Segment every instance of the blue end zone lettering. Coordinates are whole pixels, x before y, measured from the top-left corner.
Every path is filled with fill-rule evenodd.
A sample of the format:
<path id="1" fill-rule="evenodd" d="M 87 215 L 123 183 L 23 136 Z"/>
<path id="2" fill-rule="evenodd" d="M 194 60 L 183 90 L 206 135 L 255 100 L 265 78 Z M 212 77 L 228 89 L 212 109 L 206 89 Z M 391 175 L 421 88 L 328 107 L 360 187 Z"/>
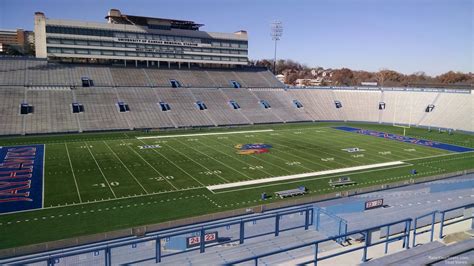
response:
<path id="1" fill-rule="evenodd" d="M 43 196 L 43 178 L 44 156 L 44 145 L 29 145 L 27 146 L 22 146 L 0 147 L 0 214 L 42 208 Z"/>
<path id="2" fill-rule="evenodd" d="M 418 145 L 435 148 L 446 150 L 454 152 L 467 152 L 474 151 L 474 149 L 448 144 L 427 140 L 410 137 L 387 133 L 370 130 L 366 130 L 352 127 L 341 126 L 339 127 L 332 127 L 335 129 L 366 135 L 389 139 Z"/>

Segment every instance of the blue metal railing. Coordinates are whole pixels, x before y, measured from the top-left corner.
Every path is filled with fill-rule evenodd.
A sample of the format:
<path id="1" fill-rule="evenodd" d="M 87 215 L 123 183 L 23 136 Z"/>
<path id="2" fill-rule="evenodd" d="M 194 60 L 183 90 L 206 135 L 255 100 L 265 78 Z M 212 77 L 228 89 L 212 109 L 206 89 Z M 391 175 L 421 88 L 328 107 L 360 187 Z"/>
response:
<path id="1" fill-rule="evenodd" d="M 321 231 L 328 236 L 340 236 L 347 232 L 348 224 L 347 226 L 347 221 L 340 217 L 332 213 L 320 208 L 315 208 L 314 212 L 315 218 L 315 227 L 316 231 Z M 328 230 L 323 230 L 323 229 L 321 225 L 321 218 L 322 214 L 326 215 L 327 216 L 334 221 L 337 222 L 337 232 L 333 232 L 333 233 L 326 231 Z M 338 244 L 339 243 L 343 243 L 346 239 L 346 237 L 341 237 L 337 239 Z"/>
<path id="2" fill-rule="evenodd" d="M 280 232 L 301 228 L 307 230 L 313 221 L 310 217 L 313 211 L 314 206 L 305 206 L 307 207 L 280 212 L 243 219 L 234 220 L 223 223 L 216 223 L 210 226 L 204 226 L 184 231 L 166 234 L 158 234 L 157 242 L 164 238 L 170 238 L 178 236 L 189 235 L 199 233 L 200 238 L 200 243 L 199 247 L 191 248 L 168 254 L 163 254 L 159 253 L 155 261 L 160 262 L 162 258 L 198 250 L 203 254 L 207 248 L 232 242 L 239 241 L 239 244 L 243 244 L 244 240 L 274 234 L 272 235 L 278 236 Z M 231 238 L 225 241 L 217 242 L 213 244 L 206 244 L 203 238 L 204 238 L 205 232 L 211 230 L 227 226 L 231 226 L 234 225 L 239 225 L 239 240 Z M 275 227 L 273 231 L 265 232 L 256 235 L 246 236 L 245 233 L 245 223 L 255 222 L 268 219 L 275 219 Z M 279 226 L 280 218 L 286 215 L 301 213 L 302 211 L 305 215 L 305 224 L 301 226 L 297 226 L 281 230 Z"/>
<path id="3" fill-rule="evenodd" d="M 302 248 L 314 246 L 314 259 L 300 263 L 302 265 L 312 263 L 317 264 L 317 262 L 323 260 L 349 253 L 363 249 L 362 263 L 363 262 L 367 261 L 367 250 L 369 247 L 389 242 L 404 240 L 404 248 L 409 249 L 410 226 L 413 219 L 409 218 L 365 229 L 348 232 L 344 234 L 308 243 L 302 244 L 287 248 L 250 257 L 230 262 L 224 265 L 233 265 L 251 261 L 254 261 L 255 265 L 258 265 L 258 260 L 270 256 Z M 319 244 L 329 241 L 336 241 L 340 238 L 346 238 L 352 235 L 355 235 L 360 234 L 364 235 L 365 245 L 346 250 L 321 257 L 318 256 Z M 371 232 L 389 226 L 404 224 L 405 228 L 402 234 L 390 237 L 390 236 L 380 241 L 374 242 L 371 241 Z"/>
<path id="4" fill-rule="evenodd" d="M 440 211 L 434 211 L 424 215 L 415 218 L 414 223 L 413 241 L 412 246 L 414 247 L 417 245 L 416 240 L 417 236 L 426 233 L 430 233 L 430 242 L 434 241 L 435 230 L 435 226 L 437 219 L 438 215 L 440 215 L 439 221 L 440 225 L 439 237 L 440 239 L 444 237 L 443 233 L 444 227 L 450 225 L 458 223 L 463 221 L 470 220 L 474 221 L 474 217 L 472 213 L 470 217 L 465 217 L 448 222 L 446 222 L 446 213 L 452 212 L 458 210 L 472 208 L 474 208 L 474 203 L 464 205 Z M 431 221 L 428 225 L 426 224 L 421 224 L 420 227 L 424 227 L 429 225 L 430 227 L 421 231 L 419 231 L 418 221 L 427 217 L 431 217 Z"/>
<path id="5" fill-rule="evenodd" d="M 432 242 L 434 238 L 434 230 L 436 215 L 438 212 L 439 211 L 434 211 L 432 212 L 415 218 L 414 222 L 413 235 L 413 241 L 412 246 L 415 247 L 416 245 L 416 237 L 419 235 L 426 233 L 431 232 L 430 238 L 430 242 Z M 430 229 L 425 230 L 421 231 L 418 231 L 418 222 L 421 218 L 422 219 L 426 217 L 431 217 L 431 225 Z"/>
<path id="6" fill-rule="evenodd" d="M 440 226 L 439 238 L 443 238 L 444 237 L 443 233 L 444 227 L 450 225 L 461 222 L 467 220 L 472 220 L 474 224 L 474 217 L 472 213 L 471 216 L 472 217 L 465 217 L 461 219 L 453 221 L 446 223 L 445 222 L 446 213 L 460 209 L 474 208 L 474 203 L 470 203 L 472 204 L 467 204 L 463 206 L 457 207 L 452 208 L 441 211 L 440 212 L 441 215 Z"/>
<path id="7" fill-rule="evenodd" d="M 151 241 L 155 241 L 155 247 L 156 251 L 153 257 L 142 259 L 141 261 L 155 260 L 156 263 L 161 262 L 162 258 L 198 250 L 202 253 L 208 248 L 214 246 L 237 241 L 243 245 L 244 240 L 272 234 L 277 236 L 282 232 L 302 228 L 307 231 L 313 223 L 313 214 L 315 206 L 308 205 L 302 207 L 296 208 L 264 214 L 252 217 L 228 220 L 223 222 L 215 222 L 200 226 L 191 227 L 183 230 L 178 228 L 167 232 L 161 232 L 151 233 L 140 239 L 128 239 L 125 241 L 120 241 L 104 244 L 97 243 L 85 246 L 67 249 L 66 251 L 62 250 L 51 251 L 46 253 L 18 258 L 7 259 L 0 262 L 1 264 L 5 263 L 12 264 L 27 264 L 41 262 L 47 262 L 48 265 L 55 265 L 56 261 L 62 258 L 88 253 L 100 251 L 104 252 L 105 258 L 105 265 L 112 265 L 112 260 L 111 251 L 115 248 L 123 247 Z M 161 240 L 178 236 L 194 235 L 192 234 L 201 236 L 200 246 L 168 254 L 163 254 Z M 239 238 L 208 244 L 203 239 L 205 232 L 210 230 L 233 225 L 239 225 Z M 245 235 L 245 224 L 270 219 L 274 219 L 275 226 L 274 230 L 264 233 L 248 236 Z M 279 223 L 281 218 L 293 214 L 297 214 L 304 215 L 303 224 L 294 226 L 289 228 L 281 229 Z"/>
<path id="8" fill-rule="evenodd" d="M 238 242 L 243 245 L 244 240 L 271 234 L 278 236 L 280 232 L 302 228 L 306 230 L 313 225 L 318 229 L 320 225 L 317 217 L 322 213 L 332 215 L 317 207 L 309 206 L 251 217 L 207 224 L 203 226 L 197 226 L 181 230 L 174 229 L 167 232 L 157 232 L 139 239 L 133 238 L 120 239 L 103 243 L 98 243 L 85 246 L 52 251 L 40 254 L 1 260 L 0 264 L 25 264 L 41 262 L 45 262 L 49 265 L 55 265 L 59 259 L 88 253 L 103 252 L 105 266 L 112 265 L 112 251 L 117 248 L 148 242 L 155 241 L 155 253 L 152 257 L 141 259 L 140 261 L 154 260 L 157 264 L 162 258 L 193 251 L 205 252 L 206 248 L 231 242 Z M 335 216 L 332 218 L 338 218 L 339 234 L 329 236 L 325 239 L 263 254 L 231 262 L 232 263 L 239 263 L 253 260 L 257 266 L 259 259 L 271 256 L 276 254 L 314 245 L 314 259 L 305 263 L 313 263 L 351 252 L 364 249 L 362 261 L 367 261 L 367 249 L 373 245 L 385 244 L 385 253 L 387 253 L 389 244 L 402 240 L 404 248 L 408 249 L 410 245 L 410 232 L 413 220 L 409 218 L 361 230 L 347 232 L 347 222 L 341 218 Z M 462 209 L 474 208 L 474 203 L 439 211 L 435 211 L 415 218 L 413 225 L 413 246 L 416 246 L 416 237 L 421 234 L 431 232 L 430 241 L 434 240 L 434 232 L 437 215 L 440 214 L 440 230 L 439 237 L 443 238 L 443 227 L 468 220 L 474 220 L 474 214 L 450 221 L 446 220 L 447 213 Z M 322 257 L 318 256 L 319 244 L 328 241 L 344 242 L 350 235 L 363 235 L 365 245 Z M 198 232 L 201 239 L 199 246 L 168 254 L 163 254 L 162 239 L 177 236 L 184 236 L 188 234 L 194 234 Z M 233 225 L 238 227 L 239 237 L 215 243 L 205 243 L 203 237 L 207 231 Z M 265 219 L 274 219 L 275 228 L 265 233 L 254 235 L 245 235 L 245 223 L 261 221 Z M 305 219 L 303 224 L 284 229 L 280 228 L 280 218 L 297 213 Z M 387 227 L 386 235 L 381 241 L 373 242 L 371 238 L 372 231 L 381 229 Z M 418 220 L 431 216 L 430 230 L 418 231 Z M 391 226 L 404 224 L 404 229 L 400 231 L 391 230 Z M 419 227 L 427 226 L 423 224 Z"/>
<path id="9" fill-rule="evenodd" d="M 362 260 L 362 262 L 367 261 L 367 249 L 372 246 L 385 243 L 385 248 L 384 253 L 387 254 L 389 244 L 403 239 L 403 247 L 409 250 L 410 236 L 410 232 L 412 225 L 412 219 L 406 219 L 395 222 L 361 230 L 349 232 L 341 235 L 330 237 L 325 239 L 266 253 L 230 262 L 227 265 L 239 264 L 245 262 L 254 261 L 255 265 L 258 265 L 258 260 L 270 256 L 314 245 L 314 259 L 299 264 L 302 265 L 312 263 L 316 265 L 318 261 L 327 259 L 355 251 L 362 249 L 364 249 Z M 474 210 L 472 211 L 471 216 L 469 216 L 454 220 L 450 222 L 446 222 L 446 213 L 462 209 L 474 208 L 474 203 L 464 205 L 440 211 L 434 211 L 424 215 L 415 218 L 413 226 L 413 243 L 412 247 L 416 247 L 416 236 L 421 234 L 430 232 L 430 242 L 434 241 L 434 232 L 437 213 L 441 214 L 440 223 L 440 229 L 439 238 L 443 238 L 443 227 L 471 219 L 474 227 Z M 360 234 L 364 235 L 365 242 L 364 246 L 343 251 L 322 257 L 318 257 L 318 245 L 321 243 L 332 240 L 337 241 L 342 238 L 346 239 L 349 235 Z M 387 226 L 387 229 L 385 239 L 374 243 L 371 242 L 370 236 L 370 232 L 375 229 L 380 229 Z M 426 217 L 431 217 L 430 229 L 421 231 L 418 231 L 418 221 Z M 401 235 L 398 235 L 391 237 L 390 232 L 391 226 L 400 224 L 404 222 L 406 223 Z M 427 226 L 425 225 L 421 225 L 420 227 Z M 316 225 L 320 222 L 316 221 Z"/>

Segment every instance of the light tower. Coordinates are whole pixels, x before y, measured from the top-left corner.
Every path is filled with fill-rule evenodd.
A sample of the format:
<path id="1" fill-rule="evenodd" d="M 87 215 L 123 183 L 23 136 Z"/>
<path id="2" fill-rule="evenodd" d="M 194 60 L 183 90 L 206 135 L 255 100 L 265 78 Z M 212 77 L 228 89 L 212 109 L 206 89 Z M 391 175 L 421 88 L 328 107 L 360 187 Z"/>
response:
<path id="1" fill-rule="evenodd" d="M 281 21 L 273 21 L 271 24 L 271 33 L 272 39 L 275 43 L 274 48 L 274 54 L 273 71 L 275 75 L 277 74 L 276 71 L 276 64 L 277 44 L 277 40 L 278 42 L 281 38 L 283 31 L 283 26 Z"/>

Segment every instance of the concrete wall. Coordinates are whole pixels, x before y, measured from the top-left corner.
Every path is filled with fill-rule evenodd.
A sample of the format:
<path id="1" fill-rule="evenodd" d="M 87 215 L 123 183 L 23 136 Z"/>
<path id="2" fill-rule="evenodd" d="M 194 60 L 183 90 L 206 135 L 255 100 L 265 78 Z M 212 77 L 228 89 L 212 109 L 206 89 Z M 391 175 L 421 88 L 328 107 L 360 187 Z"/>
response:
<path id="1" fill-rule="evenodd" d="M 35 53 L 37 58 L 47 58 L 46 33 L 46 19 L 44 14 L 40 12 L 36 12 L 38 13 L 35 13 L 34 29 L 35 35 Z"/>

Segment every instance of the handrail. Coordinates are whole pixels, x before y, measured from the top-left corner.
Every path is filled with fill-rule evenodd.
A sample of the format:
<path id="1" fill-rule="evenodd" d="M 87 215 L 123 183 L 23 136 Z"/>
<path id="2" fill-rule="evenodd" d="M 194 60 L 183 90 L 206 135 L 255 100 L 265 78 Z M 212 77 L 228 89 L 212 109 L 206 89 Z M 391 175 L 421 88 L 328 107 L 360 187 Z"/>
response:
<path id="1" fill-rule="evenodd" d="M 298 245 L 274 251 L 265 253 L 242 259 L 233 261 L 225 264 L 226 265 L 233 265 L 245 262 L 257 260 L 261 258 L 270 256 L 281 253 L 287 252 L 292 250 L 301 248 L 320 244 L 320 243 L 338 239 L 339 238 L 345 237 L 356 234 L 364 233 L 366 236 L 365 242 L 369 241 L 370 242 L 367 238 L 367 233 L 372 230 L 377 229 L 388 226 L 404 223 L 411 223 L 412 219 L 408 218 L 389 223 L 360 230 L 356 230 L 346 233 L 342 235 L 335 236 L 324 239 Z M 318 259 L 316 253 L 315 260 L 320 260 L 325 259 L 350 252 L 369 247 L 371 244 L 366 245 L 337 253 Z M 396 236 L 396 238 L 405 237 L 409 236 L 409 227 L 407 227 L 403 235 Z M 386 242 L 393 239 L 386 239 L 373 244 L 371 245 L 377 245 Z M 309 262 L 314 262 L 313 260 Z"/>
<path id="2" fill-rule="evenodd" d="M 445 225 L 449 225 L 452 224 L 466 220 L 470 219 L 474 219 L 474 217 L 466 218 L 459 221 L 453 222 L 446 224 L 445 223 L 445 216 L 447 212 L 450 212 L 458 209 L 465 208 L 474 208 L 474 203 L 470 203 L 465 205 L 451 208 L 440 211 L 438 212 L 441 214 L 440 225 L 439 238 L 443 238 L 443 230 Z"/>
<path id="3" fill-rule="evenodd" d="M 366 245 L 326 256 L 318 258 L 316 252 L 314 262 L 358 250 L 364 249 L 364 259 L 366 259 L 368 247 L 385 243 L 387 252 L 388 243 L 396 241 L 404 240 L 404 247 L 409 249 L 409 241 L 412 219 L 408 218 L 393 222 L 371 227 L 366 229 L 356 230 L 323 239 L 286 248 L 282 250 L 278 250 L 234 261 L 228 264 L 235 264 L 253 260 L 257 261 L 258 259 L 300 248 L 315 245 L 315 250 L 317 250 L 317 245 L 323 242 L 341 239 L 351 235 L 360 234 L 364 235 L 365 239 Z M 106 259 L 110 261 L 111 251 L 114 248 L 150 241 L 156 241 L 157 249 L 155 258 L 157 262 L 162 258 L 170 255 L 161 255 L 160 239 L 170 236 L 170 233 L 161 234 L 157 234 L 143 237 L 144 238 L 123 239 L 119 239 L 105 243 L 97 243 L 70 248 L 51 251 L 35 255 L 30 255 L 19 257 L 12 257 L 7 259 L 1 260 L 1 263 L 8 264 L 23 263 L 31 263 L 67 257 L 82 254 L 89 252 L 103 251 Z M 196 226 L 194 230 L 184 230 L 179 233 L 175 232 L 175 236 L 187 232 L 192 232 L 201 231 L 231 224 L 235 224 L 252 221 L 260 216 L 256 216 L 245 219 L 233 219 L 229 221 L 221 223 L 216 222 L 208 226 Z M 441 219 L 440 224 L 441 228 L 440 233 L 440 238 L 442 238 L 443 231 L 443 227 L 453 223 L 445 224 L 445 213 L 464 208 L 470 208 L 474 207 L 474 203 L 470 203 L 464 205 L 443 210 L 435 211 L 425 214 L 415 218 L 415 225 L 417 220 L 432 215 L 441 214 Z M 386 237 L 382 241 L 371 242 L 369 237 L 372 230 L 384 227 L 388 228 Z M 267 218 L 273 218 L 281 215 L 297 213 L 303 211 L 309 211 L 313 206 L 308 205 L 301 208 L 295 208 L 287 211 L 275 212 L 264 216 Z M 390 235 L 390 226 L 405 223 L 405 229 L 402 230 L 402 234 Z M 473 219 L 474 217 L 469 217 L 456 221 L 452 223 Z M 431 231 L 435 230 L 432 225 Z M 198 247 L 192 250 L 200 249 Z M 321 209 L 315 206 L 314 208 Z"/>
<path id="4" fill-rule="evenodd" d="M 365 239 L 366 245 L 343 251 L 322 257 L 318 258 L 317 256 L 318 244 L 331 240 L 335 240 L 355 234 L 364 234 L 366 238 L 367 238 L 368 232 L 374 229 L 378 229 L 384 227 L 389 227 L 392 225 L 399 224 L 405 222 L 409 224 L 414 220 L 410 218 L 365 229 L 352 231 L 342 235 L 330 237 L 325 239 L 298 245 L 274 251 L 265 253 L 242 259 L 233 261 L 224 265 L 232 265 L 251 261 L 255 261 L 256 266 L 259 259 L 277 254 L 282 253 L 301 248 L 315 245 L 315 259 L 313 260 L 302 263 L 302 264 L 306 264 L 323 260 L 362 249 L 366 249 L 368 247 L 376 245 L 400 240 L 407 236 L 406 246 L 404 247 L 409 248 L 409 243 L 408 239 L 410 232 L 410 226 L 406 226 L 403 234 L 390 238 L 388 234 L 386 239 L 373 243 L 367 243 L 368 239 Z M 442 215 L 441 223 L 440 238 L 442 237 L 442 231 L 444 223 L 444 213 L 468 207 L 474 207 L 474 203 L 471 203 L 460 206 L 447 209 L 440 211 L 433 211 L 415 218 L 414 230 L 413 247 L 416 243 L 415 239 L 416 237 L 416 228 L 417 220 L 426 217 L 432 216 L 433 220 L 431 224 L 431 234 L 430 241 L 433 241 L 434 225 L 434 218 L 437 213 L 441 213 Z M 460 220 L 462 221 L 472 219 L 474 219 L 474 216 Z"/>
<path id="5" fill-rule="evenodd" d="M 102 250 L 150 241 L 156 240 L 160 238 L 165 238 L 180 235 L 194 233 L 199 231 L 206 230 L 228 225 L 232 225 L 270 218 L 274 218 L 278 215 L 286 215 L 310 210 L 314 207 L 311 205 L 307 205 L 287 210 L 276 210 L 264 214 L 243 218 L 237 218 L 226 221 L 221 221 L 203 225 L 195 225 L 185 229 L 176 228 L 167 230 L 169 232 L 155 232 L 148 234 L 142 238 L 127 237 L 127 238 L 110 241 L 112 243 L 96 243 L 68 248 L 50 251 L 36 256 L 34 254 L 18 257 L 12 257 L 1 260 L 4 263 L 10 263 L 18 261 L 28 263 L 32 263 L 52 258 L 71 256 L 83 253 L 92 250 Z"/>
<path id="6" fill-rule="evenodd" d="M 256 215 L 252 217 L 240 218 L 231 219 L 224 221 L 218 221 L 206 224 L 207 225 L 200 225 L 188 226 L 189 228 L 180 230 L 177 228 L 173 229 L 169 229 L 170 232 L 151 232 L 146 235 L 148 236 L 153 236 L 160 235 L 160 237 L 169 237 L 182 234 L 191 233 L 198 231 L 204 228 L 213 228 L 227 225 L 231 225 L 239 223 L 244 221 L 244 223 L 256 220 L 260 220 L 269 218 L 273 218 L 277 215 L 285 215 L 299 212 L 314 208 L 310 205 L 301 207 L 282 211 L 276 211 L 269 213 L 265 213 L 260 215 Z"/>

